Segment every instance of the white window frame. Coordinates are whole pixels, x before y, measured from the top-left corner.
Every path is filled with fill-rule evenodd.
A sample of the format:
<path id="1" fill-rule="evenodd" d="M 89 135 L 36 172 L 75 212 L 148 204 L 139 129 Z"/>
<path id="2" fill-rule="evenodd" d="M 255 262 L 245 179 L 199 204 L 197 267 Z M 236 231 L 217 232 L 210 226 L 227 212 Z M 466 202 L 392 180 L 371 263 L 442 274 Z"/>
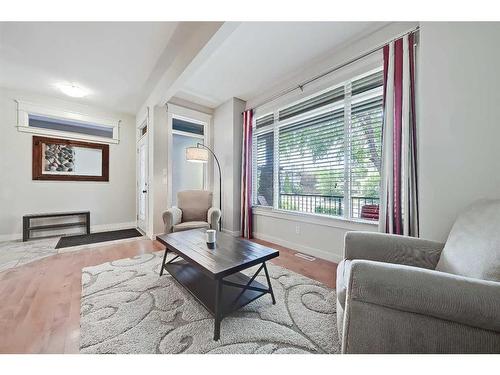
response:
<path id="1" fill-rule="evenodd" d="M 341 83 L 337 83 L 326 88 L 314 92 L 297 100 L 286 103 L 282 103 L 272 111 L 268 110 L 253 116 L 252 149 L 252 205 L 258 212 L 269 211 L 288 215 L 301 216 L 310 219 L 316 217 L 321 219 L 338 220 L 348 222 L 378 225 L 378 221 L 351 217 L 351 193 L 350 168 L 349 163 L 344 163 L 344 216 L 335 216 L 280 209 L 279 204 L 279 129 L 290 124 L 342 108 L 344 108 L 344 135 L 349 138 L 344 140 L 345 154 L 345 160 L 350 160 L 350 151 L 351 113 L 352 105 L 382 94 L 382 88 L 376 88 L 357 95 L 353 99 L 351 93 L 351 83 L 356 80 L 382 70 L 383 66 L 378 66 L 352 76 Z M 273 206 L 267 206 L 259 205 L 257 199 L 257 177 L 257 157 L 257 137 L 271 132 L 274 134 L 273 164 Z M 344 99 L 287 119 L 279 121 L 279 111 L 283 109 L 302 102 L 334 89 L 344 85 Z M 258 129 L 256 125 L 257 118 L 261 118 L 272 113 L 274 114 L 274 123 Z"/>
<path id="2" fill-rule="evenodd" d="M 122 120 L 106 118 L 101 118 L 81 113 L 24 101 L 16 100 L 18 108 L 17 125 L 18 131 L 59 138 L 63 138 L 73 140 L 93 141 L 98 143 L 119 144 L 119 127 Z M 110 128 L 113 132 L 113 137 L 110 138 L 83 134 L 79 133 L 33 127 L 29 125 L 29 115 L 38 115 L 53 119 L 75 121 L 86 123 L 97 124 Z"/>

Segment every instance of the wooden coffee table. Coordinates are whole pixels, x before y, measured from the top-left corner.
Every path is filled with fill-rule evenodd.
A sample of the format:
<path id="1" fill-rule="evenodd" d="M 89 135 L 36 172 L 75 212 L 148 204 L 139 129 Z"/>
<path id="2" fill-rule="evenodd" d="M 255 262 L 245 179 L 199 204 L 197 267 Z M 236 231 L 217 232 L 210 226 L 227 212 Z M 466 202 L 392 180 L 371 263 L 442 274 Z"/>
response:
<path id="1" fill-rule="evenodd" d="M 220 323 L 224 317 L 255 300 L 269 293 L 274 305 L 275 299 L 265 261 L 280 256 L 278 251 L 240 238 L 236 238 L 222 232 L 217 232 L 217 241 L 214 247 L 210 248 L 205 241 L 205 229 L 195 229 L 186 231 L 160 235 L 155 238 L 166 247 L 160 273 L 161 277 L 164 270 L 168 271 L 172 277 L 194 296 L 215 318 L 214 335 L 214 340 L 218 340 L 220 336 Z M 253 276 L 249 277 L 239 271 L 261 264 Z M 255 281 L 256 277 L 263 269 L 267 280 L 267 286 Z M 165 262 L 169 251 L 176 255 L 172 260 Z"/>

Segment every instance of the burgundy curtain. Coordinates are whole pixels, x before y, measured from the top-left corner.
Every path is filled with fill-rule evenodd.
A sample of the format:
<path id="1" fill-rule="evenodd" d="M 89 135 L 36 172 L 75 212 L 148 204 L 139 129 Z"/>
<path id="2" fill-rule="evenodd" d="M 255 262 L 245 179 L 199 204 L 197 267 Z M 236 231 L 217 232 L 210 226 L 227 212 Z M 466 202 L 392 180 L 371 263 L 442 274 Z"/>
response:
<path id="1" fill-rule="evenodd" d="M 383 50 L 384 62 L 384 118 L 382 136 L 381 200 L 380 206 L 379 229 L 382 232 L 418 237 L 419 231 L 418 212 L 417 151 L 415 105 L 415 75 L 414 34 L 411 33 L 386 45 Z"/>
<path id="2" fill-rule="evenodd" d="M 241 176 L 242 174 L 241 193 L 241 233 L 244 238 L 252 238 L 252 124 L 253 112 L 251 109 L 243 112 L 243 130 L 242 153 L 242 169 Z"/>

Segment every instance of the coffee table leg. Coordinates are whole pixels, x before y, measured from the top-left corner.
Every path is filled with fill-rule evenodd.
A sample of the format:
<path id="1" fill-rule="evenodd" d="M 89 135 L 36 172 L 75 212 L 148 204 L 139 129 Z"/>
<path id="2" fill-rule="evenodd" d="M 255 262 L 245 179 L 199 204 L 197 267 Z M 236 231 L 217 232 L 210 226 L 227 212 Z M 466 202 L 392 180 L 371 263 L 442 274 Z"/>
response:
<path id="1" fill-rule="evenodd" d="M 219 280 L 217 280 L 215 297 L 216 298 L 215 305 L 215 312 L 214 333 L 214 341 L 218 341 L 220 337 L 220 326 L 222 318 L 222 310 L 221 306 L 222 294 L 222 282 L 219 278 Z"/>
<path id="2" fill-rule="evenodd" d="M 268 271 L 266 265 L 265 261 L 263 264 L 263 266 L 265 273 L 267 281 L 269 287 L 269 291 L 271 295 L 272 299 L 272 303 L 275 304 L 277 304 L 276 303 L 272 287 Z"/>
<path id="3" fill-rule="evenodd" d="M 168 251 L 168 250 L 166 247 L 165 250 L 164 254 L 161 268 L 160 275 L 161 276 L 163 275 L 166 259 Z"/>

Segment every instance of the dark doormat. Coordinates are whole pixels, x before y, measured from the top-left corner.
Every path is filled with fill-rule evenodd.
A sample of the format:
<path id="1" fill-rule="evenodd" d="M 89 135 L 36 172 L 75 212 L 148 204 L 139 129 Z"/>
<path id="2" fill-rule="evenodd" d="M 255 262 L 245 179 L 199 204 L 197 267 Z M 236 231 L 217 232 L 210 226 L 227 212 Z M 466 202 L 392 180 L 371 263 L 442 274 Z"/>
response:
<path id="1" fill-rule="evenodd" d="M 68 236 L 61 237 L 56 246 L 55 249 L 62 248 L 104 242 L 136 237 L 141 237 L 142 235 L 137 229 L 133 228 L 131 229 L 117 230 L 113 231 L 93 233 L 89 234 Z"/>

